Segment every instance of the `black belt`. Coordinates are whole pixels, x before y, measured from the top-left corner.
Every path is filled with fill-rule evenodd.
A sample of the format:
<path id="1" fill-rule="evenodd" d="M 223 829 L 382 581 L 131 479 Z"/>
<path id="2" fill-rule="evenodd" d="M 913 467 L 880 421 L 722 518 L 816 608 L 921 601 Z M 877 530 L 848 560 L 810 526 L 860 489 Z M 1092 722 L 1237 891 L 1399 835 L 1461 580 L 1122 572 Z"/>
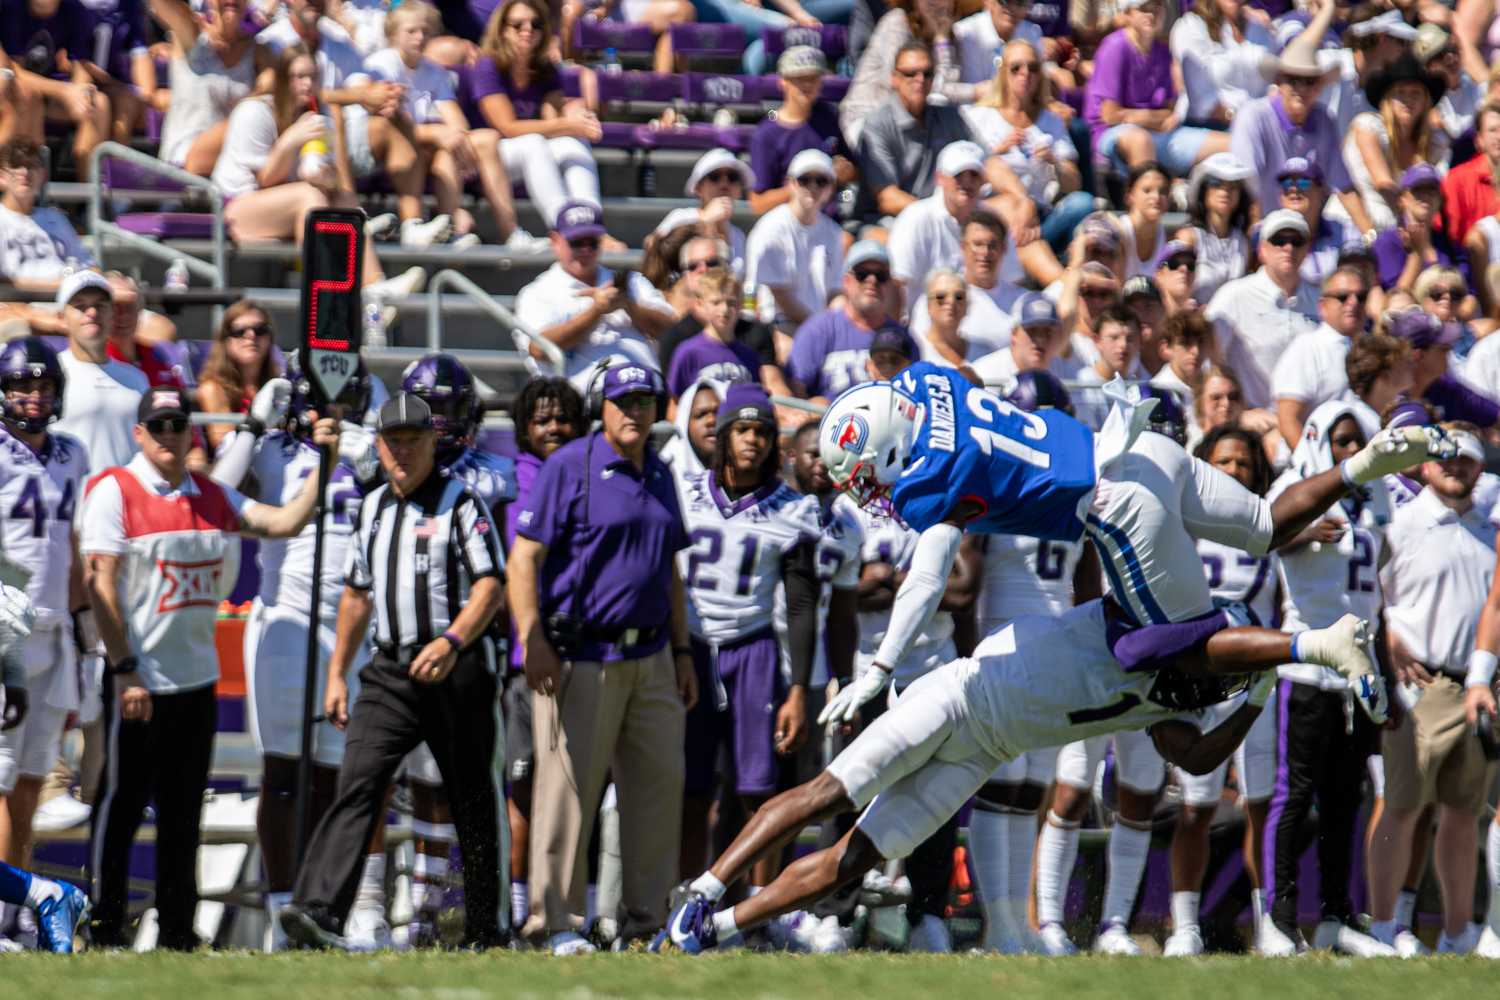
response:
<path id="1" fill-rule="evenodd" d="M 388 658 L 399 662 L 413 658 L 427 643 L 414 643 L 404 644 L 376 641 L 374 645 L 376 651 Z M 461 658 L 477 648 L 478 641 L 456 651 Z"/>

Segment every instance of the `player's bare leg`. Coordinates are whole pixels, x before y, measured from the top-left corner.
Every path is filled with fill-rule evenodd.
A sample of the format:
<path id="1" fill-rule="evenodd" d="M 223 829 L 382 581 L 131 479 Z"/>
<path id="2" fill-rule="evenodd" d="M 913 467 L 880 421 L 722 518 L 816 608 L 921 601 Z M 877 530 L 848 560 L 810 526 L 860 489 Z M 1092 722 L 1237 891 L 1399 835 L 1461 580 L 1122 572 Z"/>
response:
<path id="1" fill-rule="evenodd" d="M 728 848 L 708 871 L 727 887 L 746 875 L 757 861 L 768 855 L 776 856 L 807 825 L 853 809 L 854 805 L 840 782 L 826 770 L 810 781 L 770 799 L 751 818 Z"/>
<path id="2" fill-rule="evenodd" d="M 886 860 L 858 827 L 854 827 L 832 846 L 801 858 L 785 868 L 782 873 L 760 892 L 738 904 L 729 911 L 734 931 L 753 928 L 784 914 L 808 907 L 847 884 L 863 877 L 866 872 Z"/>

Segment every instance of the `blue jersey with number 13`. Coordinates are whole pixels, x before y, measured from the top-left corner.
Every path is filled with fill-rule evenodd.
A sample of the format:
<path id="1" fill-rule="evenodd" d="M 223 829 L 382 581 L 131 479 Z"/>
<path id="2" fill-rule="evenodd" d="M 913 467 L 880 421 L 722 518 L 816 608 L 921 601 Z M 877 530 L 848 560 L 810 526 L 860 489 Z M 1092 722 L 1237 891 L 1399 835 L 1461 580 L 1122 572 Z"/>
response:
<path id="1" fill-rule="evenodd" d="M 1030 414 L 969 382 L 955 370 L 920 361 L 895 376 L 893 387 L 923 407 L 924 415 L 916 431 L 910 461 L 893 490 L 892 501 L 901 518 L 918 532 L 941 522 L 964 500 L 977 502 L 984 511 L 965 525 L 966 530 L 1070 541 L 1080 538 L 1084 527 L 1076 512 L 1079 501 L 1094 488 L 1093 433 L 1082 423 L 1052 408 Z"/>

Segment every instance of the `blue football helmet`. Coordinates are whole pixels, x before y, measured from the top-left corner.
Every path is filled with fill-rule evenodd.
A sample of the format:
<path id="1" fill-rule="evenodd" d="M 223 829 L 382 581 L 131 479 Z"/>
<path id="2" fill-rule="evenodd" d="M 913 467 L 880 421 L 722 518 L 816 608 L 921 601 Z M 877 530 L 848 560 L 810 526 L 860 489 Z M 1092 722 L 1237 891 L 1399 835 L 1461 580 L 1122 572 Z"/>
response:
<path id="1" fill-rule="evenodd" d="M 40 416 L 29 416 L 19 401 L 4 400 L 0 418 L 27 433 L 40 433 L 62 416 L 63 398 L 66 380 L 56 352 L 39 336 L 27 336 L 7 342 L 0 350 L 0 391 L 8 395 L 16 383 L 37 379 L 50 379 L 53 383 L 53 393 L 50 408 Z"/>

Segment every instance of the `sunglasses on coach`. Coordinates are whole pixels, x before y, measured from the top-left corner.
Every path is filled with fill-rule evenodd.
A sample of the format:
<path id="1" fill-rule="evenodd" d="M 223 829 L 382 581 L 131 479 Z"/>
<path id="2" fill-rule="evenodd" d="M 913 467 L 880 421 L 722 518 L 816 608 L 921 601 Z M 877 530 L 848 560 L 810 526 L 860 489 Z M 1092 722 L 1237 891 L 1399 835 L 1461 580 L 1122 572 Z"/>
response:
<path id="1" fill-rule="evenodd" d="M 154 437 L 160 437 L 165 434 L 175 435 L 183 433 L 187 430 L 189 422 L 186 418 L 178 417 L 170 418 L 155 418 L 145 422 L 146 430 Z"/>

